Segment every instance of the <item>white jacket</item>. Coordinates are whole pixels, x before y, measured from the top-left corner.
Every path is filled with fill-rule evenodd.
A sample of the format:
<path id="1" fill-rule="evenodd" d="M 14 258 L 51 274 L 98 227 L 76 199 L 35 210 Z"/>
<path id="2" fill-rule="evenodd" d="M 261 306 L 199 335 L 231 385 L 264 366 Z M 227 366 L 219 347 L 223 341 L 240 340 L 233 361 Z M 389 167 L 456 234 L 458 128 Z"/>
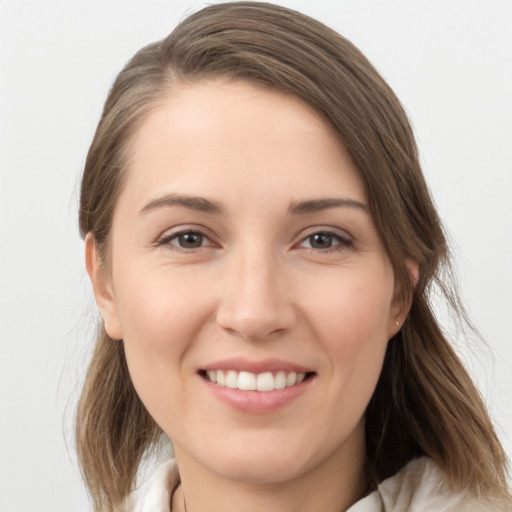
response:
<path id="1" fill-rule="evenodd" d="M 380 484 L 377 489 L 350 507 L 346 512 L 512 512 L 507 506 L 471 498 L 464 493 L 456 493 L 450 490 L 440 469 L 428 457 L 422 457 L 410 462 L 396 474 Z M 175 461 L 171 460 L 161 465 L 148 481 L 129 495 L 121 508 L 115 512 L 170 512 L 171 495 L 179 484 L 179 476 Z"/>

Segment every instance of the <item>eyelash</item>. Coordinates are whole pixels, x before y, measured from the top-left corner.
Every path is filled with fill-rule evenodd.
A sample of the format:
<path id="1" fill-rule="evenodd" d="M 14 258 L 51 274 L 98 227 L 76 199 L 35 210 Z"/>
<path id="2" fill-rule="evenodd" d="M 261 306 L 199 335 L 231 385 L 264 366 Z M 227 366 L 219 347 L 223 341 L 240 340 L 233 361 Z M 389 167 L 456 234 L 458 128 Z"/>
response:
<path id="1" fill-rule="evenodd" d="M 325 229 L 327 230 L 320 230 L 312 232 L 305 237 L 300 241 L 299 246 L 303 244 L 308 241 L 311 245 L 311 239 L 316 236 L 329 237 L 334 244 L 326 248 L 316 248 L 311 246 L 303 248 L 312 251 L 318 251 L 323 253 L 336 252 L 343 251 L 353 247 L 353 241 L 347 236 L 343 236 L 338 232 L 331 230 Z"/>
<path id="2" fill-rule="evenodd" d="M 332 230 L 325 229 L 314 231 L 301 239 L 299 243 L 294 245 L 294 247 L 299 247 L 310 251 L 326 253 L 343 251 L 353 247 L 353 242 L 350 238 Z M 155 245 L 160 246 L 166 246 L 173 251 L 188 253 L 206 247 L 220 247 L 199 229 L 184 229 L 168 234 L 158 240 Z M 200 243 L 197 247 L 184 247 L 171 242 L 187 235 L 192 236 L 197 236 L 201 238 Z M 331 242 L 336 242 L 335 244 L 325 248 L 313 247 L 311 245 L 314 236 L 330 237 Z M 310 245 L 305 247 L 302 245 L 308 241 Z M 203 244 L 206 241 L 210 242 L 204 246 Z"/>
<path id="3" fill-rule="evenodd" d="M 156 241 L 156 246 L 167 246 L 171 250 L 179 252 L 183 252 L 187 253 L 206 247 L 213 247 L 218 246 L 212 242 L 208 236 L 203 233 L 200 229 L 183 229 L 170 233 Z M 181 237 L 187 236 L 185 235 L 193 236 L 197 236 L 201 238 L 201 244 L 197 247 L 183 247 L 177 244 L 172 243 L 173 240 L 177 240 Z M 203 241 L 207 241 L 210 243 L 203 246 Z"/>

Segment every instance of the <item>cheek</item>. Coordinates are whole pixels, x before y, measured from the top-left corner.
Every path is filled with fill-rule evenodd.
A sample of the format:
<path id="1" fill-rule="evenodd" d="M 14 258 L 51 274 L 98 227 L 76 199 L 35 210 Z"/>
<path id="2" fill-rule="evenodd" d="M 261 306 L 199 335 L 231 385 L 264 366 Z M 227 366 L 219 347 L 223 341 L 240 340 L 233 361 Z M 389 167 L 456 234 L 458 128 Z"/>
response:
<path id="1" fill-rule="evenodd" d="M 122 327 L 126 357 L 131 377 L 138 394 L 153 417 L 157 420 L 164 415 L 169 403 L 162 403 L 161 397 L 178 401 L 180 396 L 177 392 L 187 372 L 187 366 L 183 364 L 189 352 L 193 347 L 199 331 L 210 311 L 208 297 L 199 293 L 197 287 L 189 279 L 184 281 L 176 274 L 172 280 L 166 277 L 169 272 L 154 272 L 140 273 L 121 284 L 117 294 L 120 299 L 117 306 Z"/>
<path id="2" fill-rule="evenodd" d="M 372 276 L 372 272 L 353 274 L 361 277 L 357 279 L 332 280 L 330 287 L 324 287 L 322 299 L 318 300 L 319 294 L 312 295 L 309 304 L 311 323 L 315 330 L 315 336 L 329 360 L 329 378 L 333 380 L 333 402 L 340 399 L 335 394 L 341 394 L 341 402 L 345 408 L 350 402 L 355 408 L 359 403 L 364 411 L 378 380 L 387 346 L 390 317 L 392 313 L 393 281 L 387 274 Z"/>
<path id="3" fill-rule="evenodd" d="M 149 266 L 145 268 L 134 268 L 124 269 L 123 275 L 128 277 L 116 279 L 120 284 L 115 295 L 120 298 L 116 305 L 123 331 L 123 337 L 127 343 L 140 345 L 149 351 L 164 353 L 169 350 L 173 352 L 189 339 L 193 333 L 200 325 L 200 319 L 209 313 L 210 309 L 208 296 L 204 293 L 204 287 L 198 273 L 171 271 L 164 266 L 153 268 Z"/>
<path id="4" fill-rule="evenodd" d="M 316 283 L 316 293 L 309 293 L 307 303 L 303 308 L 309 312 L 310 323 L 318 330 L 318 337 L 329 346 L 329 350 L 338 349 L 356 353 L 368 346 L 374 346 L 380 344 L 386 344 L 388 337 L 389 324 L 392 313 L 393 292 L 394 288 L 392 280 L 387 273 L 378 273 L 373 277 L 370 269 L 366 272 L 361 271 L 357 273 L 348 271 L 346 275 L 335 276 L 323 283 Z M 311 282 L 310 291 L 314 285 Z"/>

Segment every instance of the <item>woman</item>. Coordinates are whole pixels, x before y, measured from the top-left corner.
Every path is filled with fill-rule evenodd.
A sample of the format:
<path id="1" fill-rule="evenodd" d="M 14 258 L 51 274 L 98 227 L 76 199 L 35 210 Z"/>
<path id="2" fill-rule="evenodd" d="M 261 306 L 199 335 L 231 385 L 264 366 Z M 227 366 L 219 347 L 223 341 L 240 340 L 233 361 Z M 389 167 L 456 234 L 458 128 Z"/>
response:
<path id="1" fill-rule="evenodd" d="M 436 322 L 428 300 L 431 287 L 438 284 L 455 310 L 465 317 L 448 282 L 439 276 L 449 262 L 445 238 L 422 175 L 411 129 L 398 99 L 361 53 L 345 39 L 319 23 L 293 11 L 268 4 L 244 2 L 207 7 L 183 21 L 167 39 L 142 49 L 119 75 L 109 95 L 87 159 L 82 182 L 80 224 L 86 244 L 86 263 L 103 321 L 78 409 L 77 438 L 81 466 L 97 510 L 215 511 L 220 510 L 368 511 L 509 510 L 506 459 L 478 392 Z M 142 458 L 166 436 L 172 440 L 175 460 L 164 464 L 146 484 L 130 495 Z"/>

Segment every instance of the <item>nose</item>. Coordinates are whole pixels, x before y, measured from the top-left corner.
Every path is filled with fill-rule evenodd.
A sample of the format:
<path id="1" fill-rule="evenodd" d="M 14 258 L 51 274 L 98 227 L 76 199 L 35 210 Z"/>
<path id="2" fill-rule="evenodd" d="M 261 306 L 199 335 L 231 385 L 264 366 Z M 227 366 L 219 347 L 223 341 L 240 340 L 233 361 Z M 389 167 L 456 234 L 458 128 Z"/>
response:
<path id="1" fill-rule="evenodd" d="M 287 286 L 287 279 L 284 270 L 275 257 L 270 254 L 257 254 L 253 253 L 248 256 L 233 257 L 223 280 L 222 296 L 217 309 L 217 324 L 225 330 L 250 340 L 265 340 L 274 335 L 291 330 L 297 324 L 297 316 L 291 291 Z"/>

